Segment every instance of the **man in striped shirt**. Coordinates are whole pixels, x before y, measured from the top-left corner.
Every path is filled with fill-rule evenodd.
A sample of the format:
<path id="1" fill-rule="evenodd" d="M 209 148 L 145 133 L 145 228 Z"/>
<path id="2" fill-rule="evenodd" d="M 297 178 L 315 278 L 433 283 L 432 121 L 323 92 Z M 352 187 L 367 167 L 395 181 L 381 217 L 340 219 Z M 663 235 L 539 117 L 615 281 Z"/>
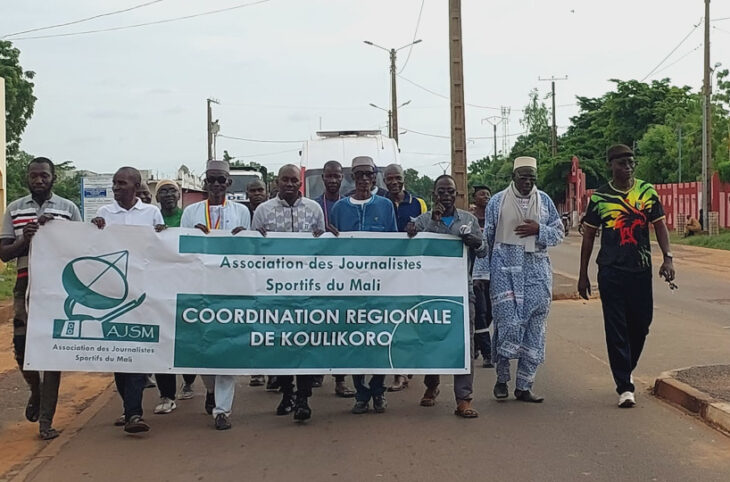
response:
<path id="1" fill-rule="evenodd" d="M 73 202 L 55 195 L 51 190 L 56 179 L 54 163 L 45 157 L 37 157 L 29 163 L 27 171 L 28 186 L 31 194 L 11 202 L 4 213 L 2 229 L 0 233 L 0 259 L 6 262 L 17 258 L 17 278 L 14 290 L 13 342 L 16 360 L 23 376 L 30 388 L 31 394 L 26 407 L 25 416 L 31 422 L 39 421 L 39 432 L 42 439 L 49 440 L 58 436 L 58 432 L 51 427 L 56 408 L 60 378 L 60 372 L 45 371 L 42 375 L 35 371 L 23 370 L 26 339 L 27 311 L 26 302 L 26 295 L 28 284 L 28 251 L 33 238 L 43 224 L 54 219 L 81 221 L 79 209 Z"/>

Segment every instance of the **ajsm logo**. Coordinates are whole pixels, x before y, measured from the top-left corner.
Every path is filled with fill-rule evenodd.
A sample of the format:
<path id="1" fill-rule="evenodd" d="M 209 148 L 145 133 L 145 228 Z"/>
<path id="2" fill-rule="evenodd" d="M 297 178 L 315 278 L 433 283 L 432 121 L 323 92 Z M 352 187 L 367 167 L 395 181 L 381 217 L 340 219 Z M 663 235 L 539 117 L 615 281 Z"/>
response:
<path id="1" fill-rule="evenodd" d="M 159 340 L 159 325 L 113 321 L 139 307 L 145 300 L 147 294 L 143 293 L 137 297 L 129 299 L 129 287 L 127 276 L 129 252 L 125 250 L 96 256 L 87 256 L 76 258 L 67 264 L 62 273 L 62 284 L 67 294 L 63 307 L 66 318 L 54 320 L 53 338 L 120 341 L 155 342 Z"/>

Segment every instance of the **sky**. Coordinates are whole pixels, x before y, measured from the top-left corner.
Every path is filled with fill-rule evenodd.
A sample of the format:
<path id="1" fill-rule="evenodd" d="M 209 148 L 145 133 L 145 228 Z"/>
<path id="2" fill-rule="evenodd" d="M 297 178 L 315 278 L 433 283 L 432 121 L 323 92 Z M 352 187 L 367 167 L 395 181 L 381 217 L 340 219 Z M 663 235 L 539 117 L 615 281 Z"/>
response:
<path id="1" fill-rule="evenodd" d="M 218 158 L 225 150 L 242 161 L 256 161 L 274 170 L 286 163 L 297 163 L 302 140 L 312 138 L 317 130 L 386 129 L 387 113 L 370 106 L 371 102 L 387 109 L 390 102 L 389 53 L 364 43 L 365 39 L 387 48 L 398 48 L 421 38 L 421 43 L 398 51 L 398 102 L 411 102 L 399 110 L 401 164 L 433 177 L 443 172 L 439 162 L 449 161 L 450 146 L 448 0 L 250 0 L 146 0 L 65 0 L 61 2 L 26 0 L 1 7 L 0 36 L 20 49 L 22 67 L 35 72 L 35 112 L 23 136 L 21 147 L 31 154 L 74 163 L 77 168 L 108 173 L 125 164 L 151 170 L 163 177 L 174 174 L 181 163 L 200 174 L 206 160 L 206 97 L 216 98 L 213 119 L 219 119 L 222 135 L 268 142 L 252 142 L 218 137 Z M 501 115 L 501 106 L 511 107 L 507 131 L 510 145 L 522 130 L 519 122 L 530 91 L 536 87 L 549 106 L 550 84 L 539 77 L 569 77 L 556 83 L 557 125 L 561 134 L 577 111 L 575 96 L 597 97 L 614 88 L 610 78 L 643 80 L 658 64 L 660 68 L 645 81 L 669 77 L 674 84 L 702 87 L 703 0 L 462 0 L 462 17 L 468 163 L 493 153 L 492 127 L 485 118 Z M 730 2 L 713 1 L 712 5 L 712 61 L 730 69 L 730 17 Z M 49 38 L 25 38 L 129 26 L 247 4 L 254 4 L 219 13 L 135 28 Z M 151 5 L 63 27 L 13 35 L 17 32 L 72 21 L 145 3 Z M 499 125 L 497 144 L 502 151 L 504 130 Z"/>

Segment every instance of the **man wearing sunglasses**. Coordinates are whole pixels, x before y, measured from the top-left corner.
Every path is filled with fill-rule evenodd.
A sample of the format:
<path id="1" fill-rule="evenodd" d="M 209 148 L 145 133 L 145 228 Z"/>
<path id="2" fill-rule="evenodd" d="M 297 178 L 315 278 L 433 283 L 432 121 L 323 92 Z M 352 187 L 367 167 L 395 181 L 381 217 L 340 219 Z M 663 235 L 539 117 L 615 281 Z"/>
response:
<path id="1" fill-rule="evenodd" d="M 248 208 L 242 204 L 226 201 L 226 190 L 232 183 L 229 173 L 230 169 L 227 161 L 210 160 L 207 165 L 205 181 L 205 188 L 208 194 L 208 199 L 188 206 L 183 211 L 180 226 L 184 228 L 196 228 L 206 234 L 215 229 L 225 230 L 234 235 L 250 227 L 250 214 Z M 226 430 L 231 428 L 230 417 L 235 390 L 235 377 L 231 375 L 202 376 L 207 391 L 205 405 L 206 412 L 214 416 L 216 430 Z"/>
<path id="2" fill-rule="evenodd" d="M 496 367 L 497 379 L 493 393 L 498 400 L 509 396 L 507 383 L 510 379 L 510 360 L 518 359 L 514 396 L 520 401 L 540 404 L 544 399 L 532 392 L 536 371 L 545 358 L 545 336 L 547 319 L 552 299 L 552 270 L 547 249 L 563 242 L 564 229 L 561 218 L 549 196 L 537 188 L 537 160 L 532 157 L 517 157 L 514 162 L 511 184 L 504 190 L 494 195 L 487 205 L 484 234 L 487 242 L 490 265 L 490 290 L 494 322 L 493 361 Z"/>
<path id="3" fill-rule="evenodd" d="M 653 225 L 658 243 L 663 253 L 663 261 L 658 274 L 671 283 L 675 276 L 668 232 L 660 198 L 652 185 L 634 177 L 635 161 L 633 152 L 627 145 L 619 144 L 607 149 L 607 161 L 613 178 L 606 185 L 599 187 L 591 197 L 583 223 L 584 229 L 581 251 L 578 289 L 581 297 L 588 299 L 591 290 L 588 275 L 588 266 L 598 227 L 602 228 L 601 245 L 597 259 L 599 288 L 601 295 L 606 340 L 610 366 L 619 396 L 618 407 L 627 408 L 635 407 L 634 386 L 632 372 L 636 367 L 646 339 L 653 316 L 652 276 L 649 225 Z"/>
<path id="4" fill-rule="evenodd" d="M 386 198 L 372 193 L 376 174 L 374 160 L 367 156 L 354 157 L 352 164 L 352 176 L 355 182 L 355 191 L 352 195 L 337 201 L 333 208 L 330 216 L 328 229 L 336 235 L 341 231 L 397 232 L 396 216 L 392 202 Z M 385 398 L 384 375 L 373 375 L 365 386 L 365 375 L 352 375 L 356 391 L 356 402 L 352 410 L 355 415 L 369 412 L 369 402 L 372 397 L 374 412 L 383 413 L 387 406 Z"/>

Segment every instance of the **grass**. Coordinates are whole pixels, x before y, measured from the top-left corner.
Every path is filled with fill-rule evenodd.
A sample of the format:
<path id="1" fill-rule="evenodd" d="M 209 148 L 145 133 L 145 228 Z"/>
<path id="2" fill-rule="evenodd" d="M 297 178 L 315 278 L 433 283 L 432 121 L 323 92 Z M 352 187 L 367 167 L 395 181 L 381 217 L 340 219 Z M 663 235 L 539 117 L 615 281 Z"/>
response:
<path id="1" fill-rule="evenodd" d="M 0 269 L 0 301 L 13 298 L 13 290 L 16 279 L 16 265 L 14 261 L 3 265 Z"/>
<path id="2" fill-rule="evenodd" d="M 730 229 L 721 229 L 719 235 L 711 236 L 704 234 L 698 234 L 685 238 L 677 234 L 677 231 L 670 231 L 670 240 L 671 244 L 685 245 L 702 247 L 716 249 L 730 250 Z M 656 239 L 652 230 L 652 240 Z"/>

